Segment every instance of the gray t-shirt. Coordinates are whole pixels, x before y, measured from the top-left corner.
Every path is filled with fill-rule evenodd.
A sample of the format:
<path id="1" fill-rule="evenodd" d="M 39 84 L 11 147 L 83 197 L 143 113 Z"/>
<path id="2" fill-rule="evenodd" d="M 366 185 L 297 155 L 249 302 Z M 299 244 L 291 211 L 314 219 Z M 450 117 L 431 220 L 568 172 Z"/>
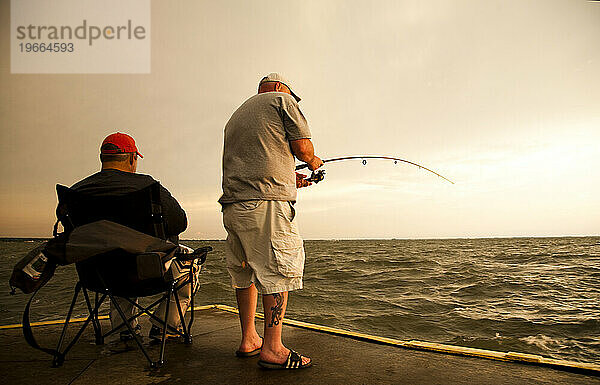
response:
<path id="1" fill-rule="evenodd" d="M 307 123 L 294 98 L 289 94 L 277 92 L 268 92 L 255 95 L 242 104 L 234 113 L 226 125 L 224 134 L 222 195 L 218 202 L 225 204 L 255 199 L 285 201 L 296 201 L 295 161 L 288 141 L 312 137 Z"/>

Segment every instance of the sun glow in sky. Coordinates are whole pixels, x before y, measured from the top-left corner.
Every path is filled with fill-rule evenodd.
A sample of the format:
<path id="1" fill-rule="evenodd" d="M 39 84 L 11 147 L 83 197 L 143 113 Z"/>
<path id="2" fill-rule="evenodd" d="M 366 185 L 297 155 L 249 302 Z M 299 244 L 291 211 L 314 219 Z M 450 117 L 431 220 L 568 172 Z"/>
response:
<path id="1" fill-rule="evenodd" d="M 411 165 L 372 160 L 365 167 L 358 161 L 327 164 L 325 181 L 300 191 L 297 205 L 300 230 L 305 238 L 410 238 L 599 235 L 600 228 L 600 3 L 581 1 L 306 1 L 300 2 L 254 1 L 204 2 L 206 1 L 152 1 L 152 74 L 146 75 L 10 75 L 9 55 L 0 55 L 0 90 L 1 136 L 0 236 L 49 236 L 54 219 L 55 183 L 70 185 L 99 169 L 98 150 L 103 137 L 118 130 L 132 134 L 144 156 L 138 171 L 152 175 L 167 187 L 187 211 L 190 225 L 183 238 L 223 238 L 219 199 L 223 129 L 232 112 L 256 90 L 257 81 L 265 74 L 276 71 L 286 75 L 302 99 L 301 107 L 310 124 L 317 153 L 324 158 L 351 155 L 392 155 L 422 164 L 455 181 L 454 185 Z M 9 52 L 9 1 L 0 2 L 0 51 Z"/>

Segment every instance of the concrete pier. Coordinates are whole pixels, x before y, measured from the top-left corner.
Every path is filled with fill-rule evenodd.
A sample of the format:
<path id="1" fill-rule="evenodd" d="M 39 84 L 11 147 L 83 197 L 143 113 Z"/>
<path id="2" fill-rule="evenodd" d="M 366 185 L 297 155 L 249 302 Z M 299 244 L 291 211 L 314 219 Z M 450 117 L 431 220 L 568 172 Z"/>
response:
<path id="1" fill-rule="evenodd" d="M 168 341 L 166 348 L 166 362 L 160 369 L 151 369 L 134 343 L 110 342 L 99 346 L 94 343 L 93 330 L 90 325 L 79 342 L 67 356 L 64 366 L 52 369 L 50 356 L 33 349 L 26 344 L 20 328 L 7 326 L 0 328 L 0 337 L 3 347 L 0 351 L 0 366 L 3 384 L 150 384 L 154 383 L 207 384 L 395 384 L 600 384 L 600 367 L 592 364 L 578 368 L 570 368 L 566 371 L 535 362 L 537 356 L 517 357 L 500 353 L 497 359 L 482 358 L 458 347 L 456 352 L 440 353 L 452 348 L 434 344 L 424 345 L 395 343 L 391 340 L 344 332 L 302 323 L 284 325 L 284 341 L 287 346 L 313 358 L 314 366 L 305 370 L 271 371 L 261 369 L 257 364 L 258 358 L 236 358 L 234 353 L 239 343 L 239 321 L 230 307 L 209 306 L 196 311 L 193 331 L 194 341 L 190 346 L 178 341 Z M 54 347 L 60 333 L 61 323 L 33 327 L 34 333 L 41 346 Z M 150 328 L 146 318 L 141 320 L 145 336 Z M 158 356 L 158 346 L 150 346 L 150 355 Z M 262 321 L 257 320 L 258 331 L 262 330 Z M 71 334 L 82 324 L 73 324 Z M 530 363 L 510 361 L 527 360 L 534 360 Z M 103 325 L 108 327 L 108 322 L 103 319 Z"/>

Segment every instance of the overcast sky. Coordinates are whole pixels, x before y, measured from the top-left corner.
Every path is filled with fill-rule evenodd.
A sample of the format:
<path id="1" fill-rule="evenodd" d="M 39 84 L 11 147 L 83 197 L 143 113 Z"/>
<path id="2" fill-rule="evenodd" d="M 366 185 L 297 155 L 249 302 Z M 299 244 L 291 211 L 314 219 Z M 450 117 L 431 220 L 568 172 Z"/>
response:
<path id="1" fill-rule="evenodd" d="M 302 98 L 300 105 L 309 122 L 318 156 L 325 158 L 346 155 L 393 155 L 422 164 L 457 182 L 453 185 L 416 167 L 386 161 L 344 162 L 327 165 L 325 182 L 299 191 L 297 207 L 300 230 L 305 238 L 411 238 L 600 235 L 600 3 L 575 0 L 451 1 L 166 1 L 152 0 L 152 58 L 150 75 L 10 75 L 10 55 L 0 55 L 0 178 L 0 236 L 50 236 L 56 202 L 54 184 L 70 185 L 99 169 L 99 145 L 105 136 L 116 131 L 131 133 L 144 156 L 138 170 L 162 181 L 187 211 L 190 224 L 183 237 L 198 239 L 225 238 L 219 206 L 223 128 L 233 111 L 256 91 L 258 79 L 270 72 L 281 72 Z M 9 50 L 9 0 L 0 1 L 0 52 Z"/>

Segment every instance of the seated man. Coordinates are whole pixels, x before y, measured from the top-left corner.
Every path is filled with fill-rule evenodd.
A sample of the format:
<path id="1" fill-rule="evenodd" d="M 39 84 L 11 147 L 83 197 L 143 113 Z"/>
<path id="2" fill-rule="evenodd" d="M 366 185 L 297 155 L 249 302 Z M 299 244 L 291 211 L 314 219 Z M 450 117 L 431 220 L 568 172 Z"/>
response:
<path id="1" fill-rule="evenodd" d="M 133 138 L 126 134 L 120 133 L 114 133 L 105 138 L 101 146 L 100 158 L 102 166 L 100 171 L 78 182 L 71 187 L 75 191 L 94 196 L 119 196 L 143 189 L 156 182 L 150 175 L 136 174 L 138 157 L 143 157 L 138 151 Z M 178 235 L 187 228 L 187 220 L 185 212 L 167 190 L 160 186 L 160 198 L 165 228 L 165 236 L 174 243 L 178 245 Z M 181 308 L 184 313 L 189 305 L 191 296 L 197 291 L 198 285 L 196 284 L 193 291 L 189 282 L 178 291 Z M 175 328 L 179 328 L 180 322 L 177 306 L 170 306 L 168 317 L 169 325 Z M 184 267 L 181 262 L 176 260 L 172 263 L 169 271 L 173 278 L 178 278 L 185 274 Z M 150 338 L 157 340 L 161 338 L 163 332 L 157 321 L 150 319 L 153 325 L 150 331 Z M 124 299 L 118 299 L 119 304 L 128 317 L 134 314 L 136 310 L 134 306 Z M 121 322 L 116 309 L 111 302 L 110 318 L 112 327 L 118 326 Z M 156 316 L 160 318 L 164 317 L 166 303 L 164 301 L 155 312 Z M 133 338 L 127 329 L 120 333 L 121 340 L 125 341 Z M 136 319 L 132 322 L 132 327 L 137 333 L 141 328 Z M 194 266 L 196 278 L 201 266 Z M 128 213 L 123 213 L 124 219 Z"/>

